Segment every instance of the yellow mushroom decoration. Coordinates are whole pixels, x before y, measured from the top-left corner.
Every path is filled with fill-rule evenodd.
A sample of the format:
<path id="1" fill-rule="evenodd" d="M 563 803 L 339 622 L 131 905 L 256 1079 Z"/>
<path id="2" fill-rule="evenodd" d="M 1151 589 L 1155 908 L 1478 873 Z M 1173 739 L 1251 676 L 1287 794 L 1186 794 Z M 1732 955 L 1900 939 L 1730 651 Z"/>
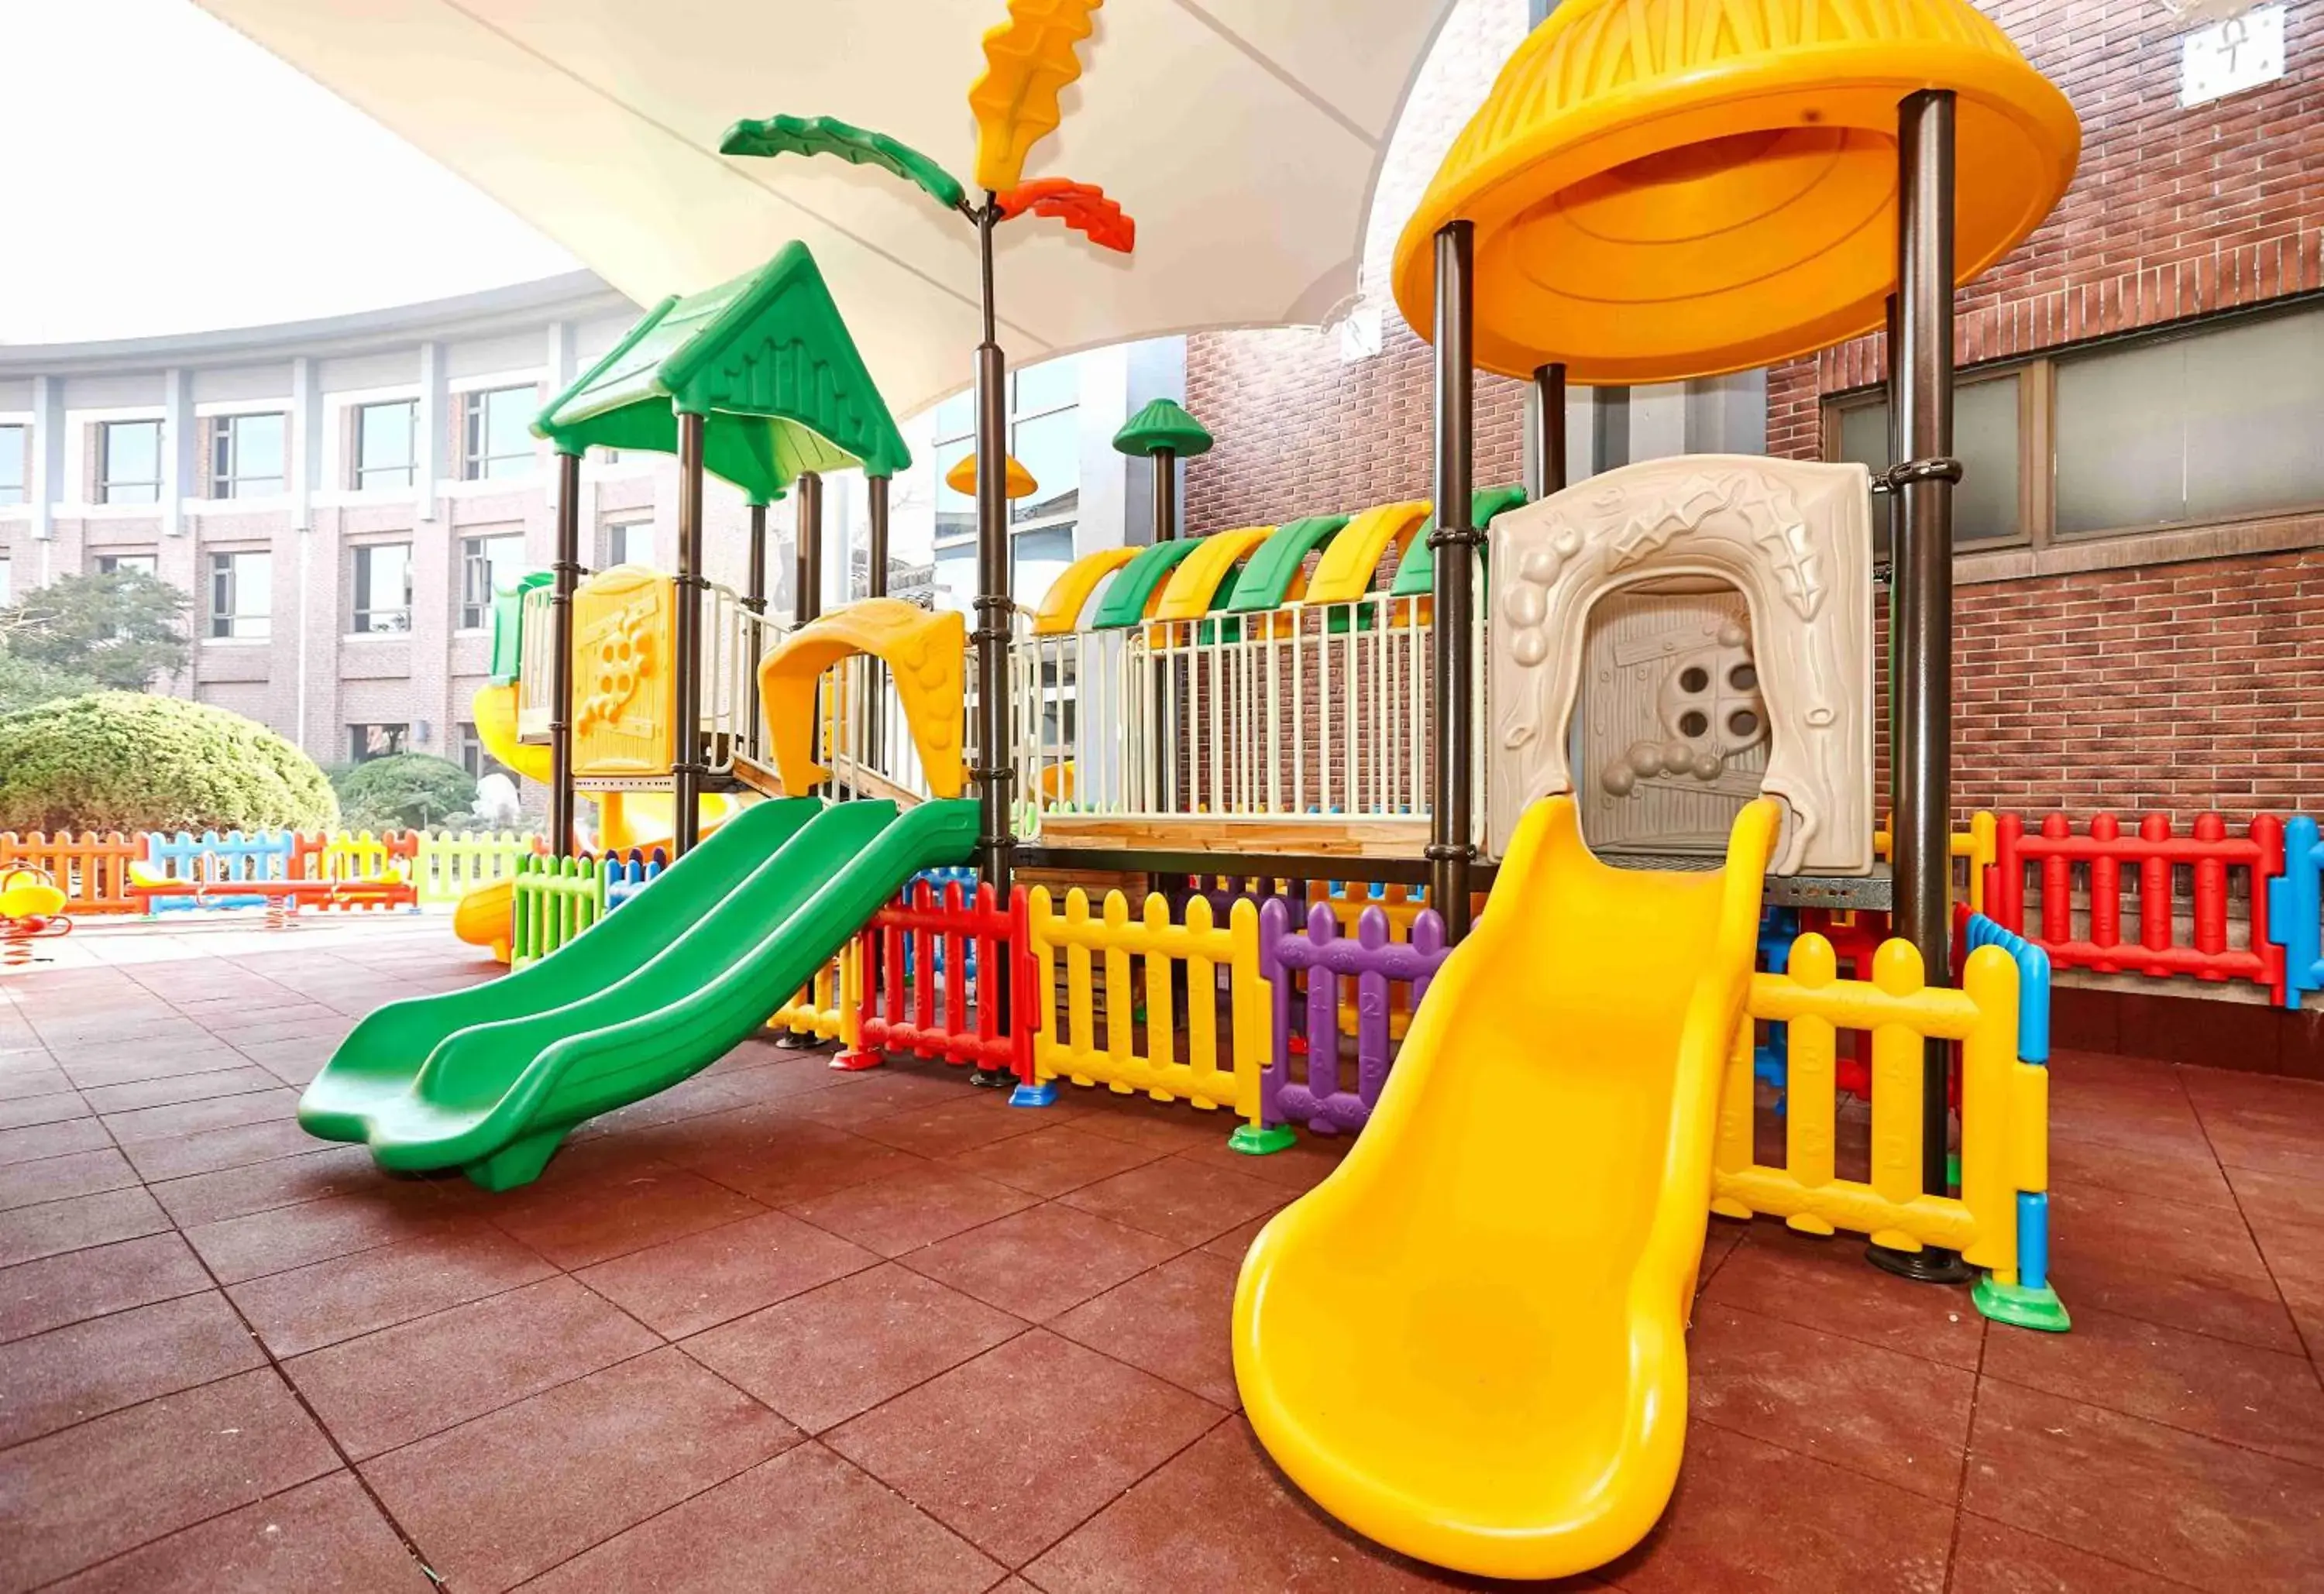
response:
<path id="1" fill-rule="evenodd" d="M 1012 456 L 1004 456 L 1005 496 L 1012 501 L 1029 497 L 1038 490 L 1038 484 L 1027 468 Z M 976 456 L 971 454 L 963 456 L 945 475 L 945 483 L 952 490 L 964 496 L 974 497 L 977 486 Z"/>

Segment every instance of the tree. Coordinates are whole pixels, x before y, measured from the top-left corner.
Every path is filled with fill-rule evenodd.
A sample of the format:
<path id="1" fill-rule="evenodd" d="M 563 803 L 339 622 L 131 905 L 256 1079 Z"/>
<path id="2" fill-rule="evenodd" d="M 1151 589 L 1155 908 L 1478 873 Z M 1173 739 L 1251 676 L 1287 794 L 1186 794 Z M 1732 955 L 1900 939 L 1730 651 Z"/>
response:
<path id="1" fill-rule="evenodd" d="M 16 659 L 90 678 L 102 686 L 132 691 L 146 690 L 157 677 L 184 668 L 191 654 L 183 622 L 190 605 L 188 594 L 143 571 L 123 570 L 105 574 L 65 576 L 27 594 L 19 604 L 0 611 L 0 636 Z"/>
<path id="2" fill-rule="evenodd" d="M 425 828 L 456 823 L 473 809 L 477 782 L 459 764 L 422 753 L 403 753 L 370 760 L 334 773 L 344 823 L 354 828 L 377 830 Z"/>
<path id="3" fill-rule="evenodd" d="M 101 689 L 95 677 L 19 657 L 0 645 L 0 716 L 46 703 L 84 695 Z"/>
<path id="4" fill-rule="evenodd" d="M 0 831 L 187 831 L 330 826 L 337 819 L 337 803 L 321 770 L 297 747 L 263 724 L 222 708 L 147 693 L 106 690 L 0 716 Z"/>

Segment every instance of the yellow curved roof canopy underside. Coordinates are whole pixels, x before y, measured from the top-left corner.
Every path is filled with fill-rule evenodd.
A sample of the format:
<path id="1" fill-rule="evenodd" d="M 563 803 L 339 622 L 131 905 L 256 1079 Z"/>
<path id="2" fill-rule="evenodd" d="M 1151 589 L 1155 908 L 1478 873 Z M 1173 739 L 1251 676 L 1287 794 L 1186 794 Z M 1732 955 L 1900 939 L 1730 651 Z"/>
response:
<path id="1" fill-rule="evenodd" d="M 1416 329 L 1434 326 L 1435 233 L 1457 218 L 1474 226 L 1474 355 L 1480 367 L 1518 378 L 1555 361 L 1581 383 L 1672 382 L 1780 363 L 1881 327 L 1896 270 L 1899 103 L 1920 90 L 1950 90 L 1956 102 L 1956 277 L 1966 283 L 2037 227 L 2064 193 L 2080 157 L 2080 127 L 2067 97 L 2029 65 L 2006 33 L 1963 0 L 1568 0 L 1513 53 L 1484 103 L 1451 149 L 1397 244 L 1391 281 L 1400 310 Z"/>

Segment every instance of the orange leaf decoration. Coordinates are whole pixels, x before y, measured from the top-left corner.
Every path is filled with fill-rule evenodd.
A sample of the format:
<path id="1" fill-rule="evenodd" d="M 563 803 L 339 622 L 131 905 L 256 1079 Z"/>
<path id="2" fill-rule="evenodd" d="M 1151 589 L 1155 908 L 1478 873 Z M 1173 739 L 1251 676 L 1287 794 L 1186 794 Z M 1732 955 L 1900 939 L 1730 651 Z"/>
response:
<path id="1" fill-rule="evenodd" d="M 1007 22 L 987 32 L 982 41 L 987 68 L 969 90 L 968 102 L 979 127 L 974 177 L 979 186 L 997 193 L 1018 186 L 1030 148 L 1058 127 L 1062 114 L 1059 96 L 1081 73 L 1075 46 L 1093 32 L 1092 14 L 1103 0 L 1010 0 Z"/>
<path id="2" fill-rule="evenodd" d="M 1004 218 L 1012 218 L 1028 210 L 1038 216 L 1053 217 L 1083 233 L 1100 246 L 1125 253 L 1133 252 L 1136 223 L 1096 185 L 1079 183 L 1058 178 L 1046 178 L 1026 182 L 997 196 L 996 202 Z"/>

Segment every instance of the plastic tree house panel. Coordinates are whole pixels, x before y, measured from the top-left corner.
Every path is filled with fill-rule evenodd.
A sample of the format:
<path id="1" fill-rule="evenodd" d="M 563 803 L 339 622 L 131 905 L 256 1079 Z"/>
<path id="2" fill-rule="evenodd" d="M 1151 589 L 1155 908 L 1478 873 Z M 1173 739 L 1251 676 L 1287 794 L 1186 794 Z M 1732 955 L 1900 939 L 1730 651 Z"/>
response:
<path id="1" fill-rule="evenodd" d="M 1783 827 L 1773 866 L 1777 873 L 1866 874 L 1873 865 L 1871 588 L 1868 474 L 1859 465 L 1808 464 L 1740 456 L 1693 456 L 1625 466 L 1497 518 L 1490 530 L 1488 825 L 1494 852 L 1507 849 L 1524 809 L 1543 797 L 1578 791 L 1567 734 L 1583 684 L 1589 615 L 1602 598 L 1645 583 L 1680 580 L 1725 584 L 1740 591 L 1748 613 L 1752 661 L 1769 738 L 1761 789 L 1783 804 Z M 1674 762 L 1656 754 L 1658 778 Z"/>

